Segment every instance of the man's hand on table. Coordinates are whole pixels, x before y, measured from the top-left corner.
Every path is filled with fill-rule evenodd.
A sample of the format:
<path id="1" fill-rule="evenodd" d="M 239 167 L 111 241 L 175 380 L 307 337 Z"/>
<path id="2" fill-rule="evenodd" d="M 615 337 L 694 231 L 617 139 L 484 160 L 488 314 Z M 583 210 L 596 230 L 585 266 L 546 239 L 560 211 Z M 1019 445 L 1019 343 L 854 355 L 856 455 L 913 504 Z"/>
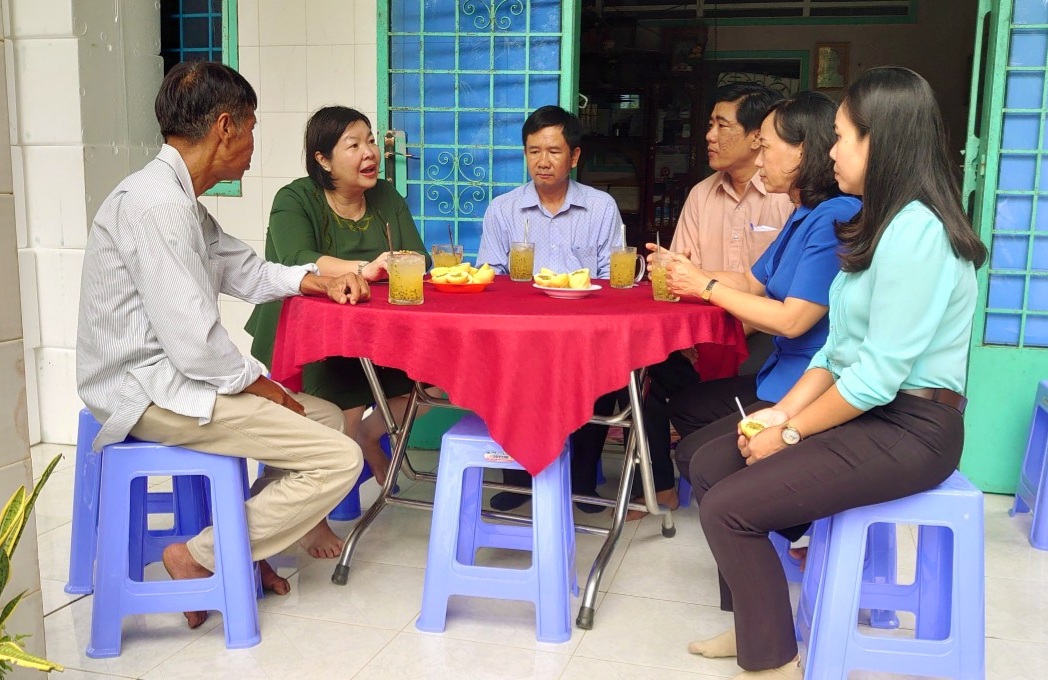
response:
<path id="1" fill-rule="evenodd" d="M 264 376 L 260 376 L 256 381 L 244 389 L 244 393 L 253 394 L 269 400 L 304 416 L 305 412 L 304 406 L 292 397 L 277 383 Z"/>
<path id="2" fill-rule="evenodd" d="M 332 300 L 339 304 L 363 302 L 370 299 L 370 288 L 366 279 L 354 273 L 348 273 L 338 277 L 329 277 L 307 274 L 303 278 L 299 288 L 304 295 L 326 295 Z"/>

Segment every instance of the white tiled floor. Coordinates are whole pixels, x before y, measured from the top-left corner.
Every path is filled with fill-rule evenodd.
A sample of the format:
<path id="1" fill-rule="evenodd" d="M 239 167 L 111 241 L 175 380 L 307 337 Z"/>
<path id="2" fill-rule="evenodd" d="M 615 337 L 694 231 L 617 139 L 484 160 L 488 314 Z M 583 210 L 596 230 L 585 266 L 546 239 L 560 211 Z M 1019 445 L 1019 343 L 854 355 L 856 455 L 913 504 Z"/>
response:
<path id="1" fill-rule="evenodd" d="M 57 450 L 67 454 L 36 507 L 48 657 L 68 667 L 63 680 L 222 678 L 254 679 L 355 678 L 594 678 L 639 680 L 732 677 L 739 669 L 732 661 L 700 659 L 685 652 L 687 641 L 717 633 L 730 625 L 731 617 L 718 609 L 715 570 L 693 507 L 676 512 L 677 537 L 665 539 L 655 518 L 629 524 L 602 582 L 594 630 L 576 630 L 569 642 L 557 645 L 536 642 L 531 605 L 495 600 L 452 599 L 446 632 L 439 635 L 420 633 L 414 627 L 420 604 L 430 514 L 405 508 L 387 508 L 359 546 L 346 588 L 330 584 L 331 563 L 292 553 L 279 558 L 280 571 L 291 580 L 292 593 L 285 597 L 270 596 L 260 603 L 263 643 L 249 650 L 225 650 L 220 616 L 215 613 L 201 629 L 189 631 L 180 613 L 126 618 L 121 657 L 95 661 L 84 656 L 90 629 L 91 598 L 66 595 L 63 590 L 68 562 L 73 448 L 41 444 L 32 451 L 36 472 Z M 1048 677 L 1048 552 L 1036 551 L 1027 544 L 1030 517 L 1009 518 L 1010 496 L 986 496 L 987 678 L 1041 680 Z M 584 580 L 601 541 L 596 537 L 579 535 L 579 580 Z M 900 533 L 901 573 L 912 572 L 913 538 L 908 527 Z M 402 491 L 419 498 L 431 493 L 429 484 L 406 482 Z M 374 482 L 365 487 L 364 503 L 375 498 Z M 335 526 L 343 535 L 352 527 L 349 523 Z"/>

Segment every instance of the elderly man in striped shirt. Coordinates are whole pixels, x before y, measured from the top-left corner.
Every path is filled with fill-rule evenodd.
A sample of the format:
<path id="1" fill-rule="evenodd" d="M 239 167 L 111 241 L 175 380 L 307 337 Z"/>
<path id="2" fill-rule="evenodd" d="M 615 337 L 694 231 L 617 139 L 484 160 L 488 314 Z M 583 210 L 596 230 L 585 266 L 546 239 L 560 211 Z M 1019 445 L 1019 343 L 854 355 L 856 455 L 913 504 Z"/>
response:
<path id="1" fill-rule="evenodd" d="M 94 449 L 131 437 L 217 454 L 253 458 L 281 472 L 267 485 L 258 484 L 246 508 L 253 559 L 262 560 L 309 536 L 351 487 L 363 469 L 361 448 L 341 432 L 345 420 L 336 406 L 309 395 L 291 394 L 265 376 L 263 366 L 237 349 L 221 324 L 218 301 L 221 292 L 256 304 L 300 294 L 326 295 L 337 302 L 355 304 L 369 299 L 368 283 L 354 273 L 336 278 L 318 276 L 315 267 L 287 267 L 258 258 L 249 246 L 225 234 L 197 198 L 219 181 L 240 179 L 251 162 L 257 98 L 249 83 L 234 70 L 215 62 L 188 62 L 174 67 L 164 80 L 154 106 L 165 143 L 154 160 L 122 182 L 100 207 L 89 235 L 84 259 L 77 346 L 78 394 L 102 425 Z M 174 579 L 207 577 L 215 568 L 213 534 L 208 528 L 186 543 L 168 546 L 163 553 L 163 563 Z M 281 594 L 288 593 L 289 585 L 263 562 L 263 585 Z M 191 629 L 203 624 L 208 612 L 186 612 Z"/>

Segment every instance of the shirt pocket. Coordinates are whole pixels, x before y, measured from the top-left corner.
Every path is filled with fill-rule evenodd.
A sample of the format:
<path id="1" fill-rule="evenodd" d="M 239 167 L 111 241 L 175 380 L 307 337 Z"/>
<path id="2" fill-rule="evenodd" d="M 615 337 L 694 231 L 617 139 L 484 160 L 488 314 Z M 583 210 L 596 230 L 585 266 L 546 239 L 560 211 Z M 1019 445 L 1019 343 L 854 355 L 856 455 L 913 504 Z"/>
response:
<path id="1" fill-rule="evenodd" d="M 771 245 L 781 233 L 781 228 L 771 229 L 765 227 L 758 229 L 751 228 L 746 231 L 745 240 L 747 244 L 746 250 L 748 255 L 752 260 L 749 264 L 750 268 Z"/>
<path id="2" fill-rule="evenodd" d="M 573 256 L 578 265 L 575 269 L 588 268 L 592 274 L 595 275 L 599 270 L 599 248 L 593 246 L 571 245 L 571 251 Z"/>

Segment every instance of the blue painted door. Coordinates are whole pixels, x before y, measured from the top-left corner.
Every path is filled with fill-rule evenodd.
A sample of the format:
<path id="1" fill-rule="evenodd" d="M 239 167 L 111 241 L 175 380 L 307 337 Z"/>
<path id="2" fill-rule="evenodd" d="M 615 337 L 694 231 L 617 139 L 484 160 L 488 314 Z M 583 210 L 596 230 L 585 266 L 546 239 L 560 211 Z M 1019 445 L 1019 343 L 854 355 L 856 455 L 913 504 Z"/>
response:
<path id="1" fill-rule="evenodd" d="M 384 87 L 380 78 L 379 119 L 397 132 L 398 186 L 404 194 L 427 245 L 447 242 L 449 228 L 469 256 L 478 250 L 483 214 L 491 199 L 527 181 L 520 130 L 527 115 L 540 105 L 557 104 L 573 110 L 577 84 L 577 34 L 578 0 L 388 0 L 380 5 L 380 67 L 389 74 Z M 381 64 L 381 56 L 388 56 L 388 64 Z"/>

